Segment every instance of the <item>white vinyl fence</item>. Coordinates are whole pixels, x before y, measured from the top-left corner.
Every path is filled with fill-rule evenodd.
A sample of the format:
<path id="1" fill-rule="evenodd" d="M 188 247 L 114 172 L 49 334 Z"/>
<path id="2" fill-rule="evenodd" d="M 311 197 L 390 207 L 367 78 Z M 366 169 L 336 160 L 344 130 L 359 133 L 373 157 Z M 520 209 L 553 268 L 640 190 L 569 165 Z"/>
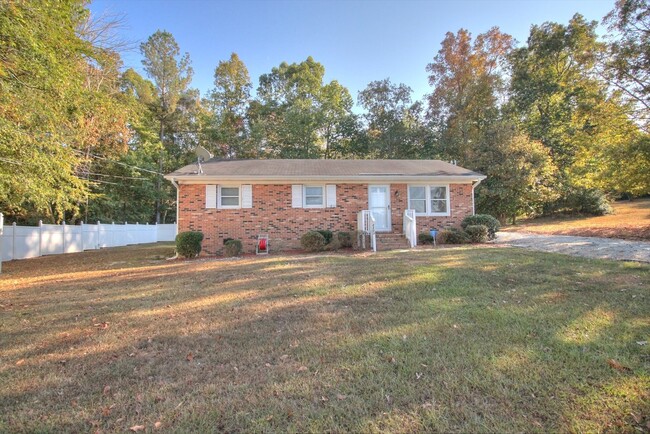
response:
<path id="1" fill-rule="evenodd" d="M 104 224 L 99 222 L 95 224 L 65 225 L 40 224 L 36 227 L 18 226 L 16 224 L 0 226 L 0 260 L 5 261 L 57 254 L 78 252 L 103 248 L 167 241 L 174 241 L 176 234 L 176 224 L 159 224 L 153 225 L 143 224 Z"/>

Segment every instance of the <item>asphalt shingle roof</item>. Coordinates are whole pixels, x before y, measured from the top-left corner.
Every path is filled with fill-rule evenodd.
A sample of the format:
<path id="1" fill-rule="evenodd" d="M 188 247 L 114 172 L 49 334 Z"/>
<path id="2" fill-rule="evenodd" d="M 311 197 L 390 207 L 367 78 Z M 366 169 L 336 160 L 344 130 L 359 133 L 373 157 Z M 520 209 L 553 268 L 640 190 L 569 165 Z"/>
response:
<path id="1" fill-rule="evenodd" d="M 455 165 L 439 160 L 334 160 L 312 159 L 279 159 L 257 160 L 230 160 L 212 159 L 202 163 L 203 175 L 198 174 L 198 164 L 191 164 L 181 168 L 167 175 L 166 178 L 174 178 L 194 176 L 235 177 L 266 178 L 264 177 L 279 178 L 283 177 L 292 178 L 306 178 L 310 177 L 327 178 L 355 178 L 383 176 L 390 177 L 454 177 L 483 178 L 483 175 Z"/>

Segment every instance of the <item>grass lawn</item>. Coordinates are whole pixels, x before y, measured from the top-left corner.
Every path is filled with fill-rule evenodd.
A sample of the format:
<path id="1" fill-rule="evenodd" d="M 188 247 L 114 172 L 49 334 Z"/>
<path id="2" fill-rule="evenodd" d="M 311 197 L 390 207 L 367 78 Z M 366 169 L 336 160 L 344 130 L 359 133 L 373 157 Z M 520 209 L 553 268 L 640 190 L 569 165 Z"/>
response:
<path id="1" fill-rule="evenodd" d="M 551 217 L 523 220 L 516 225 L 505 226 L 502 230 L 509 231 L 518 231 L 538 233 L 583 236 L 590 236 L 636 240 L 650 240 L 650 199 L 638 199 L 631 202 L 627 201 L 613 202 L 614 214 L 610 215 L 595 217 L 565 216 Z"/>
<path id="2" fill-rule="evenodd" d="M 530 432 L 641 431 L 650 429 L 650 349 L 643 341 L 650 340 L 650 267 L 642 264 L 592 260 L 506 248 L 470 247 L 344 255 L 282 256 L 276 255 L 227 260 L 164 261 L 173 251 L 169 245 L 146 245 L 4 263 L 0 281 L 0 431 L 78 432 L 138 429 L 171 431 L 356 432 Z"/>

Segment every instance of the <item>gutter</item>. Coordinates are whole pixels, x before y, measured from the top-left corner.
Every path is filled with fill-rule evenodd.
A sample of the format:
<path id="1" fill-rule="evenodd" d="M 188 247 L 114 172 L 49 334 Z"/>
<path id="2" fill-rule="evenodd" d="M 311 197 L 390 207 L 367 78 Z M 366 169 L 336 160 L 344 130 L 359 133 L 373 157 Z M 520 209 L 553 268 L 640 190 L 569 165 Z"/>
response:
<path id="1" fill-rule="evenodd" d="M 475 196 L 474 191 L 477 186 L 482 182 L 482 180 L 486 178 L 484 175 L 483 177 L 478 179 L 475 183 L 472 183 L 472 215 L 475 215 Z"/>
<path id="2" fill-rule="evenodd" d="M 197 184 L 220 183 L 231 181 L 243 183 L 262 184 L 280 184 L 314 182 L 342 183 L 365 184 L 374 182 L 395 184 L 400 183 L 419 183 L 433 182 L 456 183 L 471 183 L 485 179 L 484 175 L 471 174 L 473 175 L 458 175 L 401 176 L 390 175 L 382 176 L 281 176 L 268 176 L 234 175 L 221 176 L 217 175 L 182 175 L 178 176 L 168 175 L 164 178 L 174 182 L 179 182 L 185 184 Z"/>
<path id="3" fill-rule="evenodd" d="M 173 184 L 176 189 L 176 204 L 177 208 L 176 213 L 176 224 L 177 228 L 176 231 L 176 235 L 178 235 L 179 225 L 179 185 L 176 180 L 175 178 L 170 178 L 164 177 L 166 178 Z"/>

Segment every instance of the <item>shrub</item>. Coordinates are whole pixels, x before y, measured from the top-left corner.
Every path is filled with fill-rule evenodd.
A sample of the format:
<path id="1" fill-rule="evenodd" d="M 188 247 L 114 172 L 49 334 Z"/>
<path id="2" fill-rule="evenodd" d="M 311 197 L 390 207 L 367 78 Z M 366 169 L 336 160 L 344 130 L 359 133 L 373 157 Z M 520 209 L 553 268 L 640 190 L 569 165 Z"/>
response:
<path id="1" fill-rule="evenodd" d="M 333 237 L 333 232 L 329 230 L 316 230 L 314 231 L 319 233 L 323 236 L 325 240 L 325 244 L 329 244 L 331 241 Z"/>
<path id="2" fill-rule="evenodd" d="M 418 234 L 418 244 L 433 244 L 433 238 L 430 233 L 427 233 L 423 232 Z"/>
<path id="3" fill-rule="evenodd" d="M 468 216 L 463 219 L 461 226 L 464 229 L 471 225 L 483 225 L 487 227 L 488 231 L 488 239 L 492 240 L 496 238 L 496 233 L 500 228 L 500 223 L 497 219 L 490 215 L 486 214 L 475 214 L 477 215 Z"/>
<path id="4" fill-rule="evenodd" d="M 325 246 L 325 250 L 331 251 L 335 251 L 341 248 L 341 242 L 340 242 L 338 237 L 333 237 L 331 241 Z"/>
<path id="5" fill-rule="evenodd" d="M 571 192 L 567 198 L 567 207 L 575 212 L 597 216 L 611 214 L 613 210 L 606 195 L 602 190 L 596 189 L 576 189 Z"/>
<path id="6" fill-rule="evenodd" d="M 243 249 L 242 242 L 239 240 L 233 239 L 229 239 L 225 244 L 224 248 L 224 252 L 225 256 L 231 257 L 238 256 L 242 253 Z"/>
<path id="7" fill-rule="evenodd" d="M 202 247 L 201 244 L 204 236 L 202 232 L 198 231 L 186 231 L 178 234 L 175 239 L 176 243 L 176 250 L 177 254 L 186 258 L 192 258 L 199 255 Z"/>
<path id="8" fill-rule="evenodd" d="M 489 238 L 489 231 L 487 226 L 480 224 L 482 225 L 469 225 L 464 229 L 467 235 L 472 243 L 485 243 Z"/>
<path id="9" fill-rule="evenodd" d="M 300 240 L 302 248 L 307 251 L 313 252 L 322 251 L 325 245 L 325 238 L 320 232 L 316 231 L 310 231 L 301 236 Z"/>
<path id="10" fill-rule="evenodd" d="M 438 233 L 438 242 L 442 244 L 463 244 L 469 242 L 469 238 L 467 234 L 461 230 L 452 227 L 444 229 Z"/>
<path id="11" fill-rule="evenodd" d="M 340 247 L 345 248 L 349 248 L 353 246 L 353 241 L 352 234 L 349 232 L 344 232 L 342 231 L 337 233 L 337 237 L 340 244 Z"/>

